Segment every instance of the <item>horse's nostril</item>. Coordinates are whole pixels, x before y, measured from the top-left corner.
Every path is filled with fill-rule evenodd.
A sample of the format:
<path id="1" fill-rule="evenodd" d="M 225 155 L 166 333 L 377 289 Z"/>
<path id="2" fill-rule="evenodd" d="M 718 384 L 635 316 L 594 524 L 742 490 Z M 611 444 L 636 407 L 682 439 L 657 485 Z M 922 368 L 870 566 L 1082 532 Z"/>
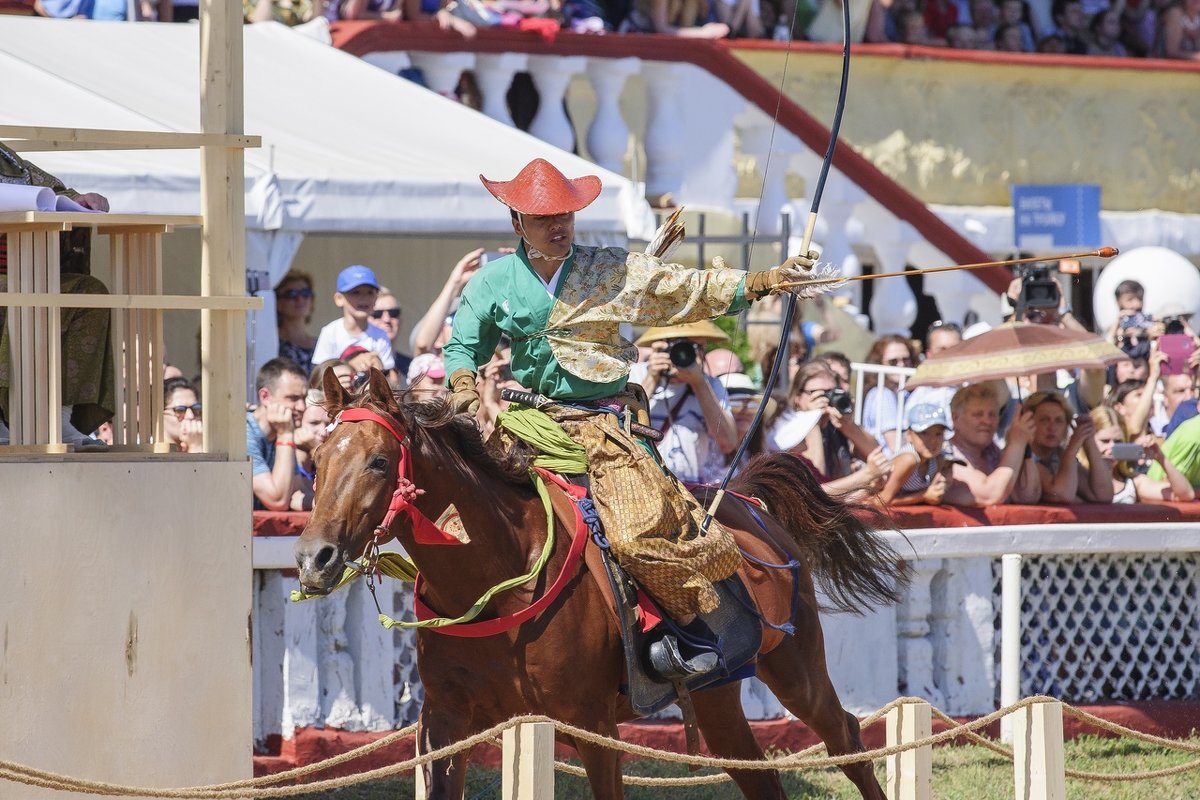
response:
<path id="1" fill-rule="evenodd" d="M 322 570 L 330 563 L 336 552 L 336 548 L 330 545 L 326 545 L 319 550 L 316 555 L 314 561 L 316 569 Z"/>

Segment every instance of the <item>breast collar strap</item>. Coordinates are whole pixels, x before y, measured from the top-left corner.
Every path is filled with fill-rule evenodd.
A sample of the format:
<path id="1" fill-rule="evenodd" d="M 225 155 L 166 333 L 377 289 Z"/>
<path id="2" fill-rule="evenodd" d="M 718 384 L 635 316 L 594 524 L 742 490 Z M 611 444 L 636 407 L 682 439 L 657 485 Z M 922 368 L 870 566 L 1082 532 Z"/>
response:
<path id="1" fill-rule="evenodd" d="M 439 528 L 414 505 L 415 499 L 422 493 L 412 481 L 412 464 L 411 453 L 404 436 L 398 431 L 392 419 L 365 408 L 349 408 L 341 410 L 334 423 L 368 421 L 380 424 L 394 436 L 400 446 L 396 486 L 383 520 L 374 529 L 374 543 L 377 547 L 393 538 L 391 527 L 397 515 L 402 513 L 407 514 L 412 525 L 414 538 L 416 544 L 435 545 L 463 544 L 460 540 Z"/>

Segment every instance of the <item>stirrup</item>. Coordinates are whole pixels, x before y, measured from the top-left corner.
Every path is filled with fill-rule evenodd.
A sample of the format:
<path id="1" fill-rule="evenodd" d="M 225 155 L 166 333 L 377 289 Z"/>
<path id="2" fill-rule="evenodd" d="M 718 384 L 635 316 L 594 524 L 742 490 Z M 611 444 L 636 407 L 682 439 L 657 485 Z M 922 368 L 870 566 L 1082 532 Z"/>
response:
<path id="1" fill-rule="evenodd" d="M 650 664 L 654 672 L 665 680 L 673 681 L 686 679 L 711 672 L 719 666 L 721 660 L 719 652 L 714 648 L 689 642 L 686 647 L 687 655 L 681 650 L 678 638 L 673 633 L 668 633 L 650 644 L 648 655 Z"/>

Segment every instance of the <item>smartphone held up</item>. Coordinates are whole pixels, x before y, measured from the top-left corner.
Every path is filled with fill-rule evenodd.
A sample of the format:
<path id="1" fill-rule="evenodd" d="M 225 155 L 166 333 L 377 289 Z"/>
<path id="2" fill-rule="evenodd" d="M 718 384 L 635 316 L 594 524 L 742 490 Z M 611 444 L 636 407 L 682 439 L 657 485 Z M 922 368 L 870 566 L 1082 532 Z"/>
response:
<path id="1" fill-rule="evenodd" d="M 1111 449 L 1111 456 L 1114 460 L 1134 462 L 1142 460 L 1145 456 L 1145 452 L 1143 446 L 1137 443 L 1125 442 L 1117 442 L 1112 444 Z"/>

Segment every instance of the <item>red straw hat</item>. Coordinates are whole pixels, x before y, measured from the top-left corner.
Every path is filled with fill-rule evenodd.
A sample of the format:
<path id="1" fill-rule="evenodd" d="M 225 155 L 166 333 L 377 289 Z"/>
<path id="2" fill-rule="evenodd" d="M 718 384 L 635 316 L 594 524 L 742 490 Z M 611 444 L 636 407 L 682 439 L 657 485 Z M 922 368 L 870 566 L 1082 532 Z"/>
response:
<path id="1" fill-rule="evenodd" d="M 487 190 L 508 207 L 522 214 L 548 216 L 579 211 L 587 206 L 597 198 L 602 188 L 599 176 L 587 175 L 570 180 L 548 161 L 538 158 L 531 161 L 511 181 L 491 181 L 480 175 L 480 179 Z"/>

